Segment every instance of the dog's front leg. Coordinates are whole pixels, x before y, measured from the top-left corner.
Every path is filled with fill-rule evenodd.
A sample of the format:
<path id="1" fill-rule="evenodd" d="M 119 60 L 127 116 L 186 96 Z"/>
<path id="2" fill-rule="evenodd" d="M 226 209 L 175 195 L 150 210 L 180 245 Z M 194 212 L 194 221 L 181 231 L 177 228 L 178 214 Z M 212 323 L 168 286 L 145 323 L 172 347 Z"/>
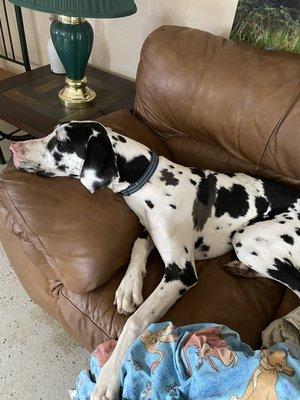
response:
<path id="1" fill-rule="evenodd" d="M 143 280 L 146 270 L 146 265 L 148 256 L 154 247 L 153 241 L 147 231 L 145 229 L 136 241 L 132 249 L 131 259 L 126 272 L 116 292 L 114 304 L 117 306 L 118 313 L 129 314 L 133 313 L 143 302 L 142 290 L 143 286 Z"/>
<path id="2" fill-rule="evenodd" d="M 129 347 L 138 336 L 151 324 L 159 320 L 184 292 L 197 282 L 196 273 L 194 267 L 194 261 L 186 258 L 187 254 L 183 254 L 182 261 L 180 264 L 173 262 L 166 263 L 166 270 L 163 279 L 155 290 L 148 298 L 127 321 L 120 336 L 116 347 L 111 357 L 102 369 L 94 391 L 90 400 L 115 400 L 119 399 L 120 383 L 120 367 L 126 352 Z"/>

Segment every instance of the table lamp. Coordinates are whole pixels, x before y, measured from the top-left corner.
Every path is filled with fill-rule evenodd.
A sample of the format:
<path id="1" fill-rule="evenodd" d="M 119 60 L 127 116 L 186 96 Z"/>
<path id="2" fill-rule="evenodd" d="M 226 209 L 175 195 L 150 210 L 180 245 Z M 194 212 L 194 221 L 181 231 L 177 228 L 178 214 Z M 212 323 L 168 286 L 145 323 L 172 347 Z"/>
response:
<path id="1" fill-rule="evenodd" d="M 66 71 L 65 87 L 59 91 L 59 96 L 60 102 L 67 107 L 74 108 L 85 108 L 92 104 L 96 96 L 95 92 L 87 86 L 87 81 L 85 75 L 85 71 L 92 48 L 94 35 L 92 27 L 85 18 L 116 18 L 128 16 L 134 14 L 137 10 L 136 6 L 133 0 L 39 0 L 9 0 L 14 4 L 22 7 L 52 14 L 58 14 L 57 21 L 53 21 L 51 25 L 51 35 L 53 43 Z"/>

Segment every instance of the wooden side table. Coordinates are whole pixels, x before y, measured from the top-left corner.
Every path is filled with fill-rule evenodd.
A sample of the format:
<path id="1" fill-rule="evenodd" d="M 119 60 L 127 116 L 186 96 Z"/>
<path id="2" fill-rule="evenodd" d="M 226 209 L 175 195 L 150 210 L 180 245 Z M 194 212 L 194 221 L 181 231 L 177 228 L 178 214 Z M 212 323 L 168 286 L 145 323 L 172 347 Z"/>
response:
<path id="1" fill-rule="evenodd" d="M 135 84 L 134 82 L 103 71 L 92 66 L 88 66 L 86 73 L 90 87 L 98 94 L 94 105 L 85 109 L 74 109 L 66 108 L 59 103 L 57 93 L 63 87 L 65 75 L 60 75 L 52 74 L 48 65 L 40 68 L 0 81 L 0 118 L 25 131 L 35 137 L 43 137 L 50 133 L 58 122 L 73 120 L 93 119 L 100 115 L 104 115 L 123 108 L 132 109 L 135 95 Z"/>

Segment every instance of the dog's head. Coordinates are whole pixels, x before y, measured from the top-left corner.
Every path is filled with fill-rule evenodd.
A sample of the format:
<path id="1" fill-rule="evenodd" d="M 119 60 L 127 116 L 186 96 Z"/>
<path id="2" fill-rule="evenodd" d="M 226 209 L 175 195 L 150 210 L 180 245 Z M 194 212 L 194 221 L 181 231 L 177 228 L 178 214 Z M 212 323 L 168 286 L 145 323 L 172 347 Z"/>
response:
<path id="1" fill-rule="evenodd" d="M 16 143 L 10 146 L 16 168 L 21 171 L 28 172 L 50 177 L 67 176 L 71 176 L 80 179 L 83 184 L 92 192 L 104 186 L 108 186 L 117 175 L 116 158 L 106 130 L 102 124 L 91 121 L 83 121 L 81 122 L 72 122 L 60 124 L 55 128 L 53 132 L 44 138 L 25 141 Z"/>
<path id="2" fill-rule="evenodd" d="M 284 351 L 275 351 L 270 349 L 266 349 L 261 352 L 262 359 L 265 359 L 267 363 L 268 367 L 268 368 L 276 370 L 276 372 L 283 373 L 289 376 L 293 376 L 295 374 L 295 370 L 287 365 L 286 354 Z"/>

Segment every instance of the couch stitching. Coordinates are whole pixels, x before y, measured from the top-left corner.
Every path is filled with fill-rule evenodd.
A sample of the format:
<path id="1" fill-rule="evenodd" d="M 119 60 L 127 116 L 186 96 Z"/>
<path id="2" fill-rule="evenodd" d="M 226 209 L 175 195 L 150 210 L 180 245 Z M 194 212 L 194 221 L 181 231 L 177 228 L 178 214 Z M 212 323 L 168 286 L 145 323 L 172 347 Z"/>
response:
<path id="1" fill-rule="evenodd" d="M 65 296 L 62 290 L 60 292 L 63 297 L 82 315 L 84 316 L 98 329 L 109 339 L 113 339 L 102 329 L 86 314 L 79 309 L 69 298 Z"/>
<path id="2" fill-rule="evenodd" d="M 258 167 L 257 175 L 259 176 L 262 168 L 262 164 L 266 155 L 267 151 L 269 148 L 272 140 L 277 134 L 280 128 L 281 127 L 293 108 L 299 96 L 300 88 L 300 80 L 298 84 L 298 85 L 295 90 L 295 91 L 292 95 L 290 100 L 282 113 L 274 127 L 267 141 L 266 145 L 259 162 Z"/>
<path id="3" fill-rule="evenodd" d="M 202 75 L 199 79 L 193 100 L 190 113 L 188 118 L 188 122 L 187 131 L 189 135 L 190 133 L 190 129 L 191 119 L 195 106 L 196 100 L 197 98 L 203 82 L 209 67 L 218 54 L 220 50 L 221 49 L 222 49 L 224 45 L 228 43 L 228 40 L 225 39 L 212 56 L 206 65 Z"/>
<path id="4" fill-rule="evenodd" d="M 138 118 L 148 127 L 156 133 L 159 137 L 160 138 L 166 138 L 164 137 L 171 138 L 175 136 L 172 136 L 172 133 L 168 134 L 161 134 L 160 131 L 155 128 L 146 120 L 145 120 L 137 110 L 134 111 L 138 114 Z M 161 125 L 163 125 L 170 130 L 174 131 L 174 134 L 182 136 L 186 136 L 187 135 L 183 132 L 179 131 L 168 124 L 164 121 L 156 114 L 152 113 L 152 118 L 158 120 Z M 137 95 L 138 101 L 143 105 L 143 109 L 144 113 L 146 109 L 147 110 L 149 115 L 149 111 L 152 111 L 152 109 L 148 107 L 144 100 L 143 100 Z"/>

